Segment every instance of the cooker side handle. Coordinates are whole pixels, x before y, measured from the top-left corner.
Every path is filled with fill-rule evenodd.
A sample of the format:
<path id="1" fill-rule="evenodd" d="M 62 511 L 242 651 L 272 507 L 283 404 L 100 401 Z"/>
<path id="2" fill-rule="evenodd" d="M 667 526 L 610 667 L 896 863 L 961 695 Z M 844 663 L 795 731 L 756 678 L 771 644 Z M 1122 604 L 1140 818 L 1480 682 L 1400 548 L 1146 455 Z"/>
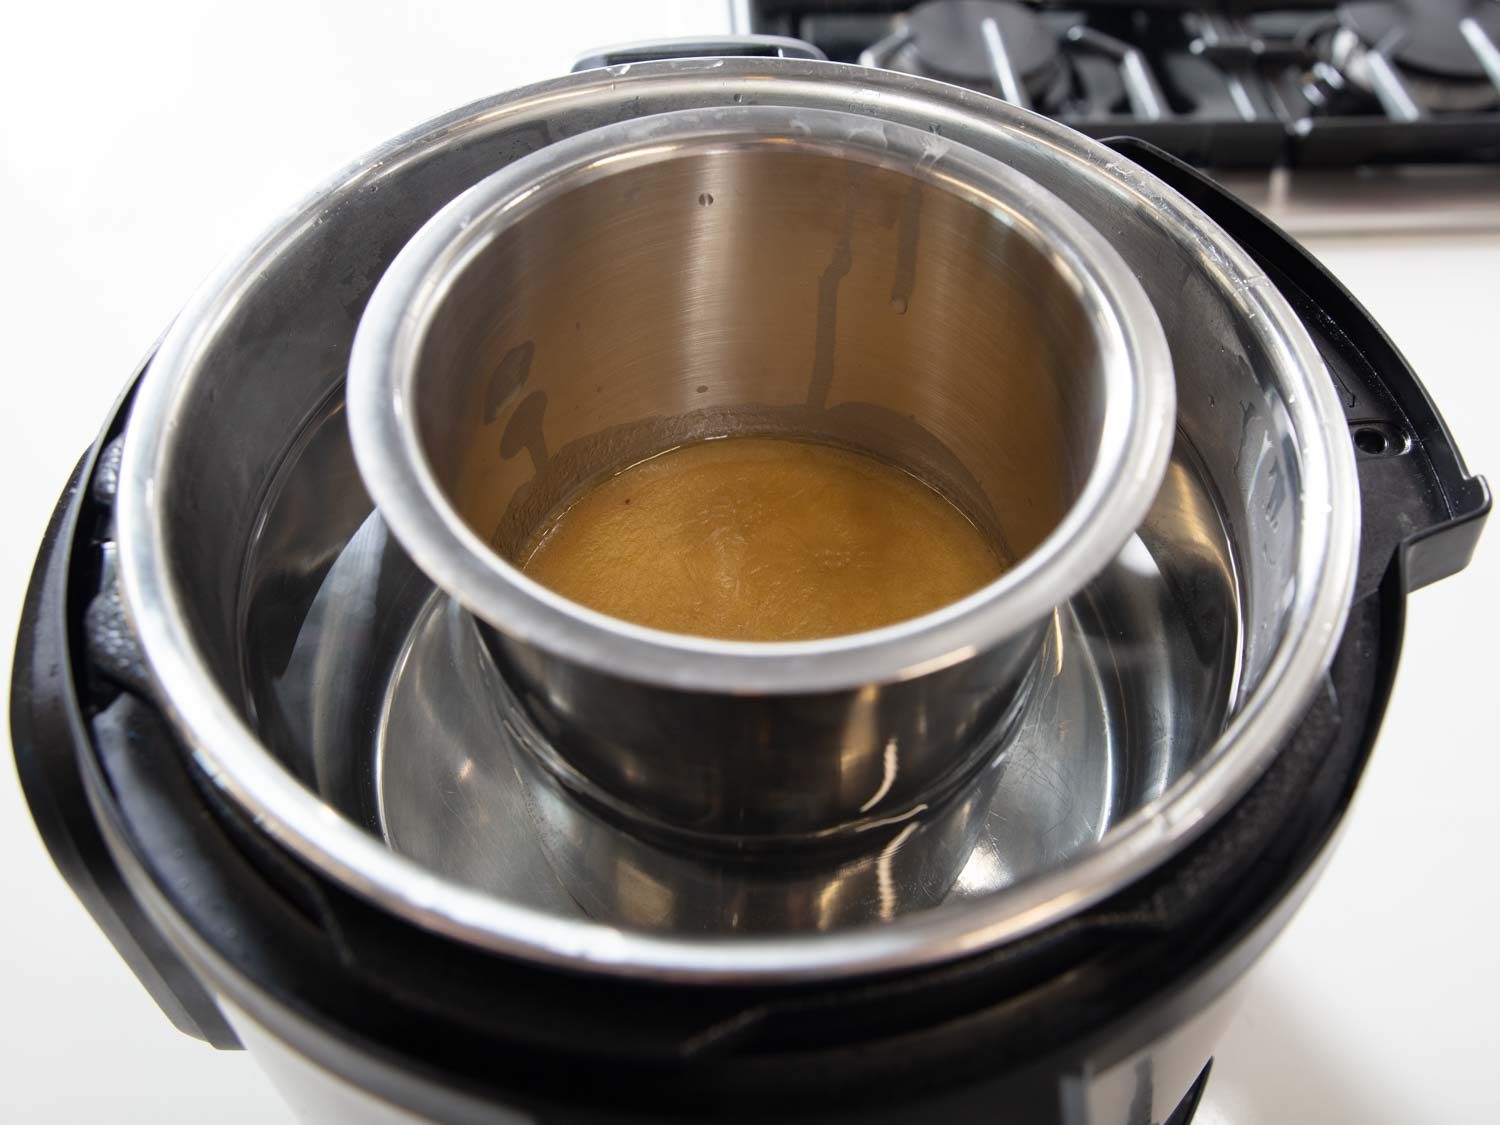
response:
<path id="1" fill-rule="evenodd" d="M 677 59 L 739 57 L 763 57 L 826 61 L 828 56 L 819 48 L 796 38 L 763 34 L 745 34 L 708 37 L 667 38 L 619 44 L 594 49 L 578 57 L 571 67 L 571 73 L 604 67 Z"/>
<path id="2" fill-rule="evenodd" d="M 1392 565 L 1407 593 L 1458 572 L 1468 565 L 1491 507 L 1491 493 L 1484 478 L 1470 475 L 1445 421 L 1410 365 L 1364 307 L 1314 256 L 1270 220 L 1196 170 L 1150 144 L 1131 137 L 1115 137 L 1103 142 L 1169 184 L 1221 225 L 1266 272 L 1308 329 L 1340 394 L 1357 460 L 1362 504 L 1361 550 L 1356 600 L 1375 591 Z"/>
<path id="3" fill-rule="evenodd" d="M 84 761 L 90 743 L 74 677 L 68 597 L 76 559 L 73 547 L 86 494 L 85 482 L 92 479 L 98 445 L 82 457 L 51 517 L 23 604 L 11 685 L 10 731 L 17 771 L 28 806 L 47 851 L 66 882 L 145 989 L 177 1029 L 221 1049 L 238 1049 L 241 1044 L 206 988 L 158 930 L 130 890 L 108 846 L 94 803 L 108 798 L 89 775 Z"/>

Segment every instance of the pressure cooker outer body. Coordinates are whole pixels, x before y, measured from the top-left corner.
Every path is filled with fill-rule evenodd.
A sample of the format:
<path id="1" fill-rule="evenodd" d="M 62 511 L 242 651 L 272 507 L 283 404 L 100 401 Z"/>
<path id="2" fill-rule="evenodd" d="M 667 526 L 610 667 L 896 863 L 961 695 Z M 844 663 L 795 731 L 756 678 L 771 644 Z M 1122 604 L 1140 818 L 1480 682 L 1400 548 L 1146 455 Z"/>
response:
<path id="1" fill-rule="evenodd" d="M 924 1111 L 958 1120 L 1007 1113 L 1032 1121 L 1159 1121 L 1194 1102 L 1242 973 L 1285 924 L 1320 871 L 1374 739 L 1398 653 L 1408 568 L 1398 554 L 1354 611 L 1325 689 L 1266 777 L 1225 821 L 1167 870 L 1055 932 L 933 973 L 782 993 L 646 994 L 564 974 L 540 973 L 407 927 L 330 885 L 265 841 L 190 768 L 155 709 L 129 688 L 130 672 L 79 648 L 102 575 L 98 542 L 109 530 L 108 487 L 96 458 L 125 426 L 128 397 L 61 502 L 34 575 L 13 687 L 13 738 L 24 784 L 49 847 L 84 900 L 83 880 L 103 895 L 89 906 L 180 1028 L 220 1046 L 250 1045 L 299 1110 L 327 1119 L 604 1120 L 650 1114 L 755 1116 L 765 1099 L 811 1079 L 806 1114 L 906 1117 Z M 713 1089 L 741 1052 L 749 1061 L 739 1086 Z M 132 950 L 104 913 L 146 938 Z M 77 791 L 46 824 L 44 807 Z"/>
<path id="2" fill-rule="evenodd" d="M 1113 1122 L 1188 1120 L 1242 975 L 1290 918 L 1317 878 L 1369 752 L 1400 630 L 1402 599 L 1394 576 L 1357 611 L 1325 692 L 1267 777 L 1219 828 L 1167 870 L 1057 932 L 930 973 L 790 990 L 650 988 L 528 968 L 405 925 L 316 877 L 264 840 L 191 771 L 153 707 L 101 676 L 65 703 L 91 702 L 82 740 L 40 747 L 31 740 L 40 711 L 55 705 L 23 682 L 15 735 L 19 758 L 49 753 L 75 769 L 87 800 L 46 833 L 55 856 L 64 839 L 96 831 L 105 843 L 89 874 L 162 940 L 148 969 L 201 995 L 171 996 L 197 1015 L 196 1035 L 215 1018 L 257 1057 L 294 1106 L 311 1120 L 605 1121 L 671 1117 L 912 1119 Z M 38 621 L 39 598 L 27 606 L 34 667 L 53 664 L 61 620 Z M 95 553 L 87 536 L 49 541 L 37 576 Z M 71 511 L 97 507 L 74 492 Z"/>
<path id="3" fill-rule="evenodd" d="M 934 972 L 788 990 L 702 989 L 622 983 L 528 968 L 402 924 L 300 867 L 258 835 L 187 766 L 155 709 L 130 692 L 95 681 L 70 702 L 92 695 L 84 739 L 74 745 L 35 746 L 31 723 L 53 705 L 24 681 L 15 737 L 32 803 L 38 750 L 75 767 L 86 800 L 44 833 L 61 865 L 61 844 L 93 831 L 104 841 L 88 872 L 117 908 L 161 940 L 140 975 L 174 982 L 162 1005 L 181 1004 L 198 1023 L 179 1026 L 222 1047 L 247 1046 L 300 1115 L 309 1120 L 621 1121 L 671 1118 L 941 1120 L 1081 1122 L 1186 1121 L 1207 1079 L 1214 1042 L 1232 1014 L 1241 975 L 1290 918 L 1315 881 L 1364 762 L 1380 707 L 1357 684 L 1378 661 L 1369 644 L 1382 633 L 1376 604 L 1363 611 L 1325 699 L 1270 775 L 1202 850 L 1063 931 Z M 55 539 L 43 548 L 43 569 L 91 549 Z M 56 622 L 39 623 L 33 598 L 27 626 L 44 651 Z M 1355 714 L 1340 718 L 1333 703 L 1343 679 Z M 1385 625 L 1399 631 L 1400 604 L 1387 590 Z M 1271 821 L 1278 825 L 1269 852 L 1257 847 Z"/>
<path id="4" fill-rule="evenodd" d="M 650 1118 L 1005 1119 L 1086 1123 L 1188 1120 L 1242 973 L 1283 927 L 1320 872 L 1370 751 L 1394 677 L 1407 591 L 1464 566 L 1490 505 L 1483 481 L 1469 476 L 1434 406 L 1378 327 L 1319 265 L 1247 207 L 1148 147 L 1122 140 L 1116 151 L 1175 187 L 1233 236 L 1297 312 L 1336 385 L 1348 424 L 1399 438 L 1358 462 L 1364 509 L 1357 583 L 1335 656 L 1298 725 L 1251 788 L 1189 846 L 1090 908 L 1043 929 L 956 960 L 878 974 L 767 984 L 630 980 L 533 964 L 410 922 L 333 880 L 279 844 L 187 755 L 133 646 L 114 580 L 114 490 L 134 381 L 70 483 L 43 544 L 23 616 L 12 689 L 12 738 L 22 783 L 49 852 L 118 950 L 178 1027 L 219 1047 L 250 1046 L 308 1115 L 380 1119 L 604 1121 Z"/>
<path id="5" fill-rule="evenodd" d="M 855 1120 L 896 1124 L 916 1120 L 1016 1122 L 1020 1125 L 1107 1125 L 1140 1122 L 1186 1125 L 1208 1085 L 1214 1047 L 1236 1012 L 1243 986 L 1238 981 L 1202 1008 L 1185 1015 L 1191 1000 L 1151 1013 L 1155 1016 L 1094 1044 L 1014 1070 L 998 1064 L 989 1079 L 929 1091 L 915 1097 L 884 1097 L 880 1106 L 849 1106 L 848 1112 L 810 1105 L 802 1115 L 794 1103 L 740 1113 L 727 1098 L 713 1105 L 701 1101 L 678 1111 L 662 1103 L 645 1110 L 579 1105 L 455 1089 L 428 1076 L 378 1058 L 353 1054 L 347 1043 L 328 1039 L 308 1028 L 282 1036 L 235 1004 L 227 987 L 219 1003 L 248 1051 L 301 1121 L 380 1123 L 439 1121 L 488 1121 L 503 1125 L 549 1122 L 599 1123 L 617 1121 L 724 1118 L 746 1120 Z M 579 1082 L 609 1089 L 609 1071 L 580 1065 Z M 829 1075 L 829 1089 L 840 1089 L 838 1075 Z M 1151 1038 L 1153 1026 L 1177 1020 Z"/>

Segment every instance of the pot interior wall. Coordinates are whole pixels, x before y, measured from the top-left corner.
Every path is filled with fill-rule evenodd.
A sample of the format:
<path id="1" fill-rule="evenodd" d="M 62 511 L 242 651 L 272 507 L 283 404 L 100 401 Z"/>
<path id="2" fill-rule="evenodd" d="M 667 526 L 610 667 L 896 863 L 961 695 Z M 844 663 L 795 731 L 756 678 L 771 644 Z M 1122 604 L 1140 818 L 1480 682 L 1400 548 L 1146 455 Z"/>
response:
<path id="1" fill-rule="evenodd" d="M 1104 364 L 1076 283 L 1026 234 L 1027 220 L 993 199 L 967 197 L 898 168 L 780 141 L 710 142 L 663 158 L 648 153 L 513 214 L 464 255 L 461 269 L 436 298 L 409 385 L 427 458 L 450 499 L 478 535 L 512 559 L 541 519 L 591 481 L 686 441 L 729 433 L 784 434 L 849 444 L 901 465 L 949 495 L 1012 561 L 1035 547 L 1065 514 L 1093 466 L 1105 410 Z"/>

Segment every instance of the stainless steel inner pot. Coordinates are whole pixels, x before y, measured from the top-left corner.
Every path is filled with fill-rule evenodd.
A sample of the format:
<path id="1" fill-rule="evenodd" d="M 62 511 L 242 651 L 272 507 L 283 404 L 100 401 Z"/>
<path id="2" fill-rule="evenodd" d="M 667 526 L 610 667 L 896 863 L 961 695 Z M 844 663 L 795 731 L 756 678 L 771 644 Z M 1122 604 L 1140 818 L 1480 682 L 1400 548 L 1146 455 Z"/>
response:
<path id="1" fill-rule="evenodd" d="M 688 981 L 781 981 L 889 971 L 961 956 L 1055 923 L 1161 864 L 1227 810 L 1271 760 L 1317 686 L 1339 639 L 1352 590 L 1360 511 L 1346 426 L 1326 371 L 1296 315 L 1234 241 L 1182 197 L 1110 150 L 1055 123 L 963 90 L 903 75 L 829 64 L 746 58 L 638 64 L 579 74 L 484 101 L 422 126 L 355 163 L 277 222 L 204 285 L 165 338 L 132 405 L 116 508 L 122 593 L 167 716 L 200 771 L 263 832 L 305 863 L 407 921 L 520 959 L 586 971 Z M 1047 188 L 1108 238 L 1146 290 L 1170 345 L 1177 384 L 1177 436 L 1171 469 L 1135 541 L 1055 620 L 1040 669 L 1049 675 L 1008 752 L 978 849 L 949 889 L 900 912 L 874 909 L 813 924 L 732 935 L 690 927 L 669 912 L 621 914 L 586 906 L 543 866 L 498 881 L 494 867 L 528 846 L 556 842 L 600 881 L 612 876 L 561 820 L 543 841 L 499 759 L 472 754 L 507 717 L 463 688 L 493 671 L 477 643 L 430 643 L 397 608 L 430 597 L 431 587 L 373 514 L 347 442 L 343 390 L 352 337 L 372 290 L 402 247 L 441 207 L 496 170 L 559 141 L 626 118 L 739 104 L 839 109 L 912 126 L 993 157 Z M 878 854 L 853 879 L 881 901 L 904 876 Z M 725 910 L 737 887 L 704 871 L 696 886 Z M 665 900 L 673 889 L 648 868 L 630 875 Z M 841 898 L 845 879 L 833 869 L 813 905 Z M 423 622 L 455 620 L 439 606 Z"/>
<path id="2" fill-rule="evenodd" d="M 368 305 L 350 357 L 349 422 L 359 466 L 380 511 L 421 569 L 478 616 L 500 671 L 546 738 L 548 757 L 574 790 L 654 827 L 749 844 L 897 830 L 1001 747 L 1050 615 L 1108 563 L 1141 522 L 1166 470 L 1174 412 L 1170 354 L 1145 292 L 1105 239 L 1051 194 L 997 161 L 913 127 L 827 110 L 743 106 L 660 115 L 596 129 L 509 165 L 439 212 L 395 259 Z M 1005 575 L 966 599 L 922 617 L 859 635 L 796 643 L 737 643 L 658 632 L 604 616 L 550 593 L 510 564 L 542 520 L 592 482 L 687 440 L 743 433 L 804 437 L 859 449 L 901 466 L 953 499 L 1013 564 Z"/>

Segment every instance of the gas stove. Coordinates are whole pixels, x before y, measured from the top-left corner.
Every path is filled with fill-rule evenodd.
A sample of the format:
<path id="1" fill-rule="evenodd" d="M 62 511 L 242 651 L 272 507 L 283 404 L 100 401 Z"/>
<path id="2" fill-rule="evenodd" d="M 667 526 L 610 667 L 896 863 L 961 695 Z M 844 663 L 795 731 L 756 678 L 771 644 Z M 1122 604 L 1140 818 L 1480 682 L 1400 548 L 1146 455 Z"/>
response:
<path id="1" fill-rule="evenodd" d="M 972 88 L 1047 115 L 1097 138 L 1128 132 L 1190 162 L 1224 169 L 1500 162 L 1500 4 L 1493 0 L 1374 0 L 1336 5 L 1295 0 L 1251 0 L 1223 3 L 1022 3 L 1017 0 L 743 0 L 733 6 L 736 29 L 805 39 L 834 60 L 912 73 Z"/>

